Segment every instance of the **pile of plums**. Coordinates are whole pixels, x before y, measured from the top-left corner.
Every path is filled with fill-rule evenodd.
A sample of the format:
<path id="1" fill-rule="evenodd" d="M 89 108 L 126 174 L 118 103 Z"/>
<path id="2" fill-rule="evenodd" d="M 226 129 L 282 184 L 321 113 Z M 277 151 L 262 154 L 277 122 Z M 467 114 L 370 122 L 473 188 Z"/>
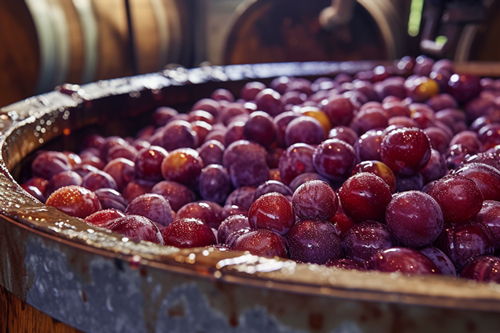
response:
<path id="1" fill-rule="evenodd" d="M 267 86 L 259 81 L 249 82 L 241 89 L 238 100 L 226 89 L 215 90 L 209 97 L 197 101 L 186 114 L 167 106 L 154 110 L 151 124 L 132 137 L 90 135 L 84 138 L 81 152 L 40 151 L 32 162 L 32 177 L 21 187 L 46 204 L 93 225 L 122 234 L 136 241 L 146 241 L 183 248 L 211 246 L 221 251 L 236 250 L 267 257 L 281 257 L 297 261 L 350 269 L 415 274 L 442 274 L 484 281 L 500 282 L 500 259 L 495 255 L 500 249 L 500 81 L 454 72 L 453 62 L 422 57 L 403 57 L 391 66 L 380 66 L 370 71 L 319 78 L 312 82 L 303 78 L 278 77 Z"/>

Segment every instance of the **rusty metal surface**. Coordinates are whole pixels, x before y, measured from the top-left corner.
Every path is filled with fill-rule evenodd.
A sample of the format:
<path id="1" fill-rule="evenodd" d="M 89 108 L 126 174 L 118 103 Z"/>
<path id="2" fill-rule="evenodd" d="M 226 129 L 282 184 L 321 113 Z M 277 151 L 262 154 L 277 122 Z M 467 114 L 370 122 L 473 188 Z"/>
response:
<path id="1" fill-rule="evenodd" d="M 208 95 L 216 87 L 224 87 L 236 92 L 247 80 L 266 79 L 281 75 L 309 76 L 332 75 L 342 71 L 352 72 L 373 67 L 373 62 L 357 63 L 305 63 L 211 67 L 190 70 L 174 69 L 162 73 L 100 82 L 38 96 L 3 108 L 0 113 L 0 146 L 2 153 L 0 166 L 0 284 L 28 303 L 59 320 L 83 331 L 102 332 L 120 331 L 127 332 L 385 332 L 452 332 L 459 331 L 482 332 L 494 331 L 500 324 L 500 285 L 478 283 L 446 277 L 409 277 L 398 274 L 346 271 L 314 265 L 298 264 L 288 260 L 267 259 L 236 252 L 219 252 L 203 249 L 178 249 L 145 242 L 135 243 L 122 236 L 91 226 L 44 205 L 27 195 L 13 179 L 19 177 L 19 167 L 30 154 L 48 141 L 69 145 L 74 144 L 75 138 L 72 133 L 90 126 L 103 125 L 112 131 L 119 118 L 135 119 L 161 105 L 184 106 Z"/>

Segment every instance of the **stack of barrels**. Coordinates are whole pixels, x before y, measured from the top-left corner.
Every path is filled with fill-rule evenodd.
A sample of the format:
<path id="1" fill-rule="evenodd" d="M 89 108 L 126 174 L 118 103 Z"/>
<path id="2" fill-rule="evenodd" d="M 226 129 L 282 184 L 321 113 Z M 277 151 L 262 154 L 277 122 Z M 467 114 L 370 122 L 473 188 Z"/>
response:
<path id="1" fill-rule="evenodd" d="M 178 0 L 0 0 L 0 91 L 0 107 L 33 95 L 53 90 L 56 85 L 67 82 L 78 84 L 99 80 L 157 71 L 162 69 L 166 64 L 183 62 L 189 49 L 189 28 L 187 24 L 185 2 Z"/>

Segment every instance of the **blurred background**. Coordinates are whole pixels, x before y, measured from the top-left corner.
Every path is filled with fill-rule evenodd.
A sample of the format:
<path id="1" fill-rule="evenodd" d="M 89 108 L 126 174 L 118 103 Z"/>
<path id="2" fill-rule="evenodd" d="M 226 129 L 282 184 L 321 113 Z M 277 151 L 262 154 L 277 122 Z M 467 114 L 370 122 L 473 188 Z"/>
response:
<path id="1" fill-rule="evenodd" d="M 218 65 L 247 63 L 326 60 L 338 61 L 351 60 L 393 60 L 407 55 L 414 56 L 423 54 L 436 58 L 448 58 L 458 62 L 473 61 L 500 61 L 500 0 L 245 0 L 0 0 L 0 107 L 37 94 L 53 90 L 55 86 L 66 82 L 80 84 L 106 79 L 159 71 L 167 66 L 195 67 L 204 64 Z"/>

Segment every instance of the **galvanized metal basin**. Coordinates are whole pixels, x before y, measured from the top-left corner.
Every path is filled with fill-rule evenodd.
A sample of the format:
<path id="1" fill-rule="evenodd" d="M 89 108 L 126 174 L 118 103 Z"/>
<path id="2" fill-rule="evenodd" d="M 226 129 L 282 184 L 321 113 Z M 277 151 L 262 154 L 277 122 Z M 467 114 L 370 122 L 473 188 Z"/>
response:
<path id="1" fill-rule="evenodd" d="M 215 252 L 207 249 L 182 250 L 145 242 L 135 243 L 122 236 L 93 227 L 44 205 L 24 192 L 16 180 L 22 179 L 23 169 L 36 149 L 74 149 L 84 133 L 100 129 L 108 134 L 123 134 L 136 128 L 147 114 L 158 106 L 167 105 L 181 109 L 210 94 L 215 88 L 224 87 L 236 93 L 249 80 L 268 80 L 279 75 L 315 77 L 372 68 L 374 62 L 356 63 L 297 63 L 196 68 L 191 70 L 175 69 L 155 74 L 98 82 L 83 86 L 66 85 L 53 92 L 28 99 L 0 109 L 0 284 L 30 305 L 69 325 L 84 331 L 101 332 L 164 332 L 455 332 L 459 331 L 490 332 L 500 331 L 500 285 L 480 283 L 446 277 L 425 276 L 409 277 L 398 274 L 346 271 L 283 260 L 261 258 L 244 253 Z"/>

